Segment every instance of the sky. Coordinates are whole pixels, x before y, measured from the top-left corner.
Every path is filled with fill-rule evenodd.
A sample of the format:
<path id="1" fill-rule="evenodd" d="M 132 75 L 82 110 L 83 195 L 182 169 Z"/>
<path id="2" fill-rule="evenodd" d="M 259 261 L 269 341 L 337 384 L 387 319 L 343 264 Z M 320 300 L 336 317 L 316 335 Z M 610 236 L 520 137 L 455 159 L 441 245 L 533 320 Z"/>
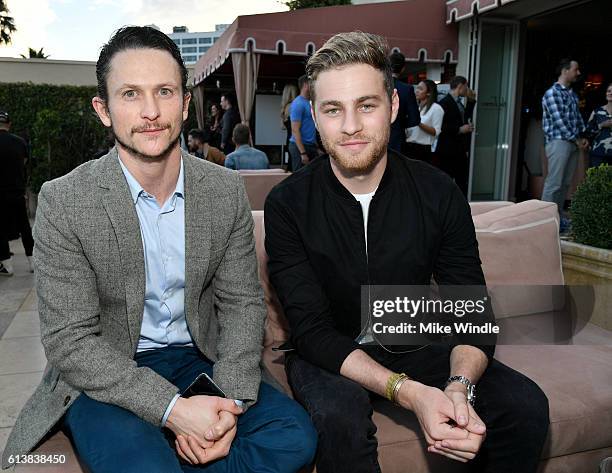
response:
<path id="1" fill-rule="evenodd" d="M 7 4 L 10 14 L 14 19 L 17 30 L 12 36 L 12 44 L 0 46 L 0 57 L 19 57 L 27 52 L 29 47 L 38 50 L 42 47 L 50 59 L 97 60 L 100 48 L 109 38 L 114 30 L 125 25 L 141 25 L 156 24 L 164 33 L 171 33 L 173 26 L 187 26 L 191 32 L 202 31 L 214 31 L 216 24 L 232 23 L 238 15 L 286 11 L 287 7 L 276 0 L 7 0 Z"/>

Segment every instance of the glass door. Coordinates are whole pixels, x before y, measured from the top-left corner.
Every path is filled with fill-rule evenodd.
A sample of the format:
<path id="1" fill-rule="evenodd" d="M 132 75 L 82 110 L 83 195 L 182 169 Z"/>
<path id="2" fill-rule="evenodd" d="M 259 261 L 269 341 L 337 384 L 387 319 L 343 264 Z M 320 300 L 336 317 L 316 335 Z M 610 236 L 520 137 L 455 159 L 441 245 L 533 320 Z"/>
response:
<path id="1" fill-rule="evenodd" d="M 477 65 L 475 90 L 477 91 L 477 98 L 474 122 L 475 129 L 471 150 L 470 191 L 471 200 L 507 200 L 509 191 L 510 160 L 512 141 L 514 108 L 516 92 L 518 49 L 519 45 L 518 22 L 501 22 L 481 20 L 479 31 L 479 55 Z"/>

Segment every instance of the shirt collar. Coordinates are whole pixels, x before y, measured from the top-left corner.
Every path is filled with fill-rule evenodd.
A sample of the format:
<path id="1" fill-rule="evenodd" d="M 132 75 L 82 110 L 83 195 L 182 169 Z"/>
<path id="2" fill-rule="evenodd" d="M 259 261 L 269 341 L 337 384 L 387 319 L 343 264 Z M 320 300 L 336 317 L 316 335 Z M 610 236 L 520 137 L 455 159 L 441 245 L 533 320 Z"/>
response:
<path id="1" fill-rule="evenodd" d="M 127 181 L 134 204 L 136 204 L 140 195 L 144 192 L 146 192 L 125 166 L 117 154 L 120 166 Z M 180 170 L 176 186 L 173 195 L 178 195 L 184 198 L 184 171 L 183 160 L 181 156 Z"/>
<path id="2" fill-rule="evenodd" d="M 250 148 L 250 145 L 246 144 L 245 144 L 238 146 L 237 150 L 238 149 L 243 149 Z"/>

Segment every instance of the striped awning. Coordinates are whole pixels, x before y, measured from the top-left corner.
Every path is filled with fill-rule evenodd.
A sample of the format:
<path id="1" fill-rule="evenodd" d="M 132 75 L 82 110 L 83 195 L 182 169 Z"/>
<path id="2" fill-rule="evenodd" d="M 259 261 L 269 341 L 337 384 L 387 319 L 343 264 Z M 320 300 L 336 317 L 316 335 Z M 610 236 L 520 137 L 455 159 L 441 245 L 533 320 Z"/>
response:
<path id="1" fill-rule="evenodd" d="M 401 51 L 408 61 L 443 62 L 458 63 L 458 37 L 456 25 L 445 25 L 445 4 L 439 0 L 405 0 L 391 2 L 303 9 L 294 11 L 264 14 L 239 16 L 195 65 L 194 84 L 200 83 L 218 69 L 235 53 L 251 51 L 262 55 L 309 56 L 335 33 L 359 30 L 377 34 L 385 37 L 391 49 Z"/>

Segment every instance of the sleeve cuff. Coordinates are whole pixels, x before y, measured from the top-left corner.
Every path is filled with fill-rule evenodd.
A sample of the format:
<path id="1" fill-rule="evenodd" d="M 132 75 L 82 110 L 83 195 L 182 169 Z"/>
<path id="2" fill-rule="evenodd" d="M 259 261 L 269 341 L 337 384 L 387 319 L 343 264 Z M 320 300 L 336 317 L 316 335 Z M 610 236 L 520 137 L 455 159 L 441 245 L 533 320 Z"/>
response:
<path id="1" fill-rule="evenodd" d="M 171 401 L 168 406 L 165 412 L 161 421 L 161 428 L 165 427 L 168 418 L 173 408 L 180 396 L 178 392 Z"/>

